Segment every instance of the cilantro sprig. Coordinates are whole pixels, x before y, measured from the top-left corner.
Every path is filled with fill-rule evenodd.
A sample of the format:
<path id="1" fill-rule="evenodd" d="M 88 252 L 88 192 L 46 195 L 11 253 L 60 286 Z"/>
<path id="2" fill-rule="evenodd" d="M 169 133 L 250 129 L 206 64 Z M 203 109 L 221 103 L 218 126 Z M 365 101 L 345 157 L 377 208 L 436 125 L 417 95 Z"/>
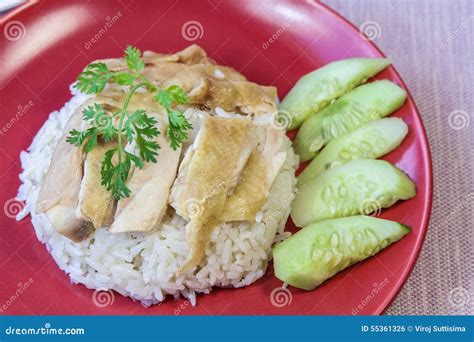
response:
<path id="1" fill-rule="evenodd" d="M 142 169 L 145 161 L 156 163 L 160 147 L 155 138 L 160 134 L 155 117 L 150 116 L 142 109 L 138 109 L 133 112 L 129 112 L 128 107 L 131 99 L 135 92 L 142 87 L 152 94 L 154 100 L 164 107 L 168 116 L 168 127 L 166 133 L 171 148 L 176 150 L 188 136 L 188 131 L 192 126 L 181 112 L 174 107 L 178 104 L 183 104 L 187 102 L 187 94 L 178 86 L 174 85 L 162 90 L 140 72 L 145 68 L 140 49 L 128 45 L 125 51 L 124 58 L 128 70 L 110 71 L 105 63 L 92 63 L 78 76 L 75 88 L 86 94 L 96 94 L 102 92 L 108 83 L 113 83 L 130 87 L 122 107 L 115 113 L 108 113 L 101 104 L 96 103 L 87 107 L 83 111 L 83 119 L 89 126 L 84 131 L 70 130 L 67 142 L 76 146 L 82 146 L 84 151 L 88 153 L 95 148 L 101 139 L 105 142 L 117 141 L 116 147 L 109 150 L 105 153 L 101 166 L 101 183 L 111 192 L 115 199 L 129 197 L 131 192 L 126 184 L 132 165 Z M 125 149 L 126 143 L 135 142 L 138 154 L 130 152 Z"/>
<path id="2" fill-rule="evenodd" d="M 165 90 L 161 90 L 155 95 L 154 100 L 160 103 L 167 110 L 169 125 L 167 129 L 167 136 L 170 142 L 170 146 L 175 150 L 178 148 L 182 141 L 186 140 L 188 135 L 187 132 L 192 127 L 191 125 L 184 116 L 182 112 L 172 109 L 172 105 L 175 103 L 179 104 L 183 104 L 187 102 L 187 97 L 185 92 L 179 87 L 175 85 L 172 85 Z"/>

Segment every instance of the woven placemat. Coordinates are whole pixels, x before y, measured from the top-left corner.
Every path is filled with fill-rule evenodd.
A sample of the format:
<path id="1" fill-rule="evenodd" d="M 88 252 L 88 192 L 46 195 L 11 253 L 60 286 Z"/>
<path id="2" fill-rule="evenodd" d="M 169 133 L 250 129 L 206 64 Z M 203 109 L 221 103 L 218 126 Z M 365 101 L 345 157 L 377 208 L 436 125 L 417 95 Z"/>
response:
<path id="1" fill-rule="evenodd" d="M 474 235 L 473 231 L 474 189 L 474 61 L 473 47 L 474 37 L 474 2 L 470 0 L 418 0 L 414 1 L 398 0 L 325 0 L 324 2 L 344 16 L 366 33 L 394 62 L 395 66 L 408 86 L 420 111 L 428 135 L 434 168 L 434 192 L 432 213 L 427 236 L 419 259 L 410 277 L 398 296 L 387 310 L 386 314 L 426 315 L 431 314 L 474 314 L 474 262 L 473 253 Z"/>

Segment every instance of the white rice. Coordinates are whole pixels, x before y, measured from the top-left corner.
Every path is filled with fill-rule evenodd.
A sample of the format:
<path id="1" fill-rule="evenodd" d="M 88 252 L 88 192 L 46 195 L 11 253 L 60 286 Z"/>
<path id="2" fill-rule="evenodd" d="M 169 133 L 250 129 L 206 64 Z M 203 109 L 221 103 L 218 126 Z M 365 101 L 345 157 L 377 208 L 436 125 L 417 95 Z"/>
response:
<path id="1" fill-rule="evenodd" d="M 71 89 L 74 96 L 60 111 L 53 112 L 35 137 L 27 151 L 22 151 L 20 157 L 23 170 L 20 177 L 23 184 L 19 188 L 18 199 L 26 202 L 25 209 L 19 214 L 17 219 L 21 219 L 29 213 L 38 239 L 44 243 L 59 267 L 67 273 L 73 283 L 80 283 L 91 289 L 107 290 L 112 289 L 124 295 L 140 301 L 146 306 L 162 302 L 168 294 L 175 297 L 184 296 L 194 305 L 197 293 L 208 293 L 213 286 L 229 287 L 239 287 L 249 285 L 264 275 L 268 262 L 271 257 L 271 245 L 275 238 L 280 239 L 288 234 L 283 230 L 288 216 L 296 182 L 294 174 L 298 161 L 291 147 L 289 140 L 285 141 L 284 148 L 288 153 L 287 159 L 272 187 L 268 201 L 258 216 L 258 222 L 254 224 L 246 223 L 223 223 L 216 227 L 199 268 L 192 270 L 187 274 L 176 278 L 175 273 L 185 261 L 187 254 L 185 238 L 185 221 L 177 215 L 166 217 L 161 227 L 152 233 L 131 233 L 111 234 L 104 228 L 96 230 L 89 239 L 80 243 L 74 243 L 56 232 L 44 214 L 36 214 L 34 210 L 41 183 L 48 169 L 55 146 L 68 120 L 76 108 L 86 100 L 87 96 L 76 93 Z"/>

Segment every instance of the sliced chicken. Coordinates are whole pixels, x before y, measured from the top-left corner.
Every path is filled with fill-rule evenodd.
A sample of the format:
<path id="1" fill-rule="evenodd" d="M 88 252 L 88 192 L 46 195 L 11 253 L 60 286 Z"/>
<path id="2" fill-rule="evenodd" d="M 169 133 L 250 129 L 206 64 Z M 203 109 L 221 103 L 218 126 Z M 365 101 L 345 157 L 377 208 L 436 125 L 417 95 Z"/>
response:
<path id="1" fill-rule="evenodd" d="M 245 114 L 253 114 L 258 115 L 276 112 L 277 108 L 275 103 L 277 92 L 275 87 L 263 86 L 250 82 L 241 74 L 232 68 L 218 65 L 208 58 L 204 50 L 195 44 L 181 51 L 170 55 L 159 54 L 149 51 L 144 52 L 143 59 L 146 66 L 142 72 L 146 77 L 151 79 L 158 85 L 165 88 L 171 85 L 179 85 L 188 93 L 189 99 L 188 104 L 212 108 L 219 107 L 227 111 L 239 111 Z M 105 63 L 109 69 L 116 71 L 125 70 L 127 66 L 124 60 L 120 59 L 108 59 L 96 61 Z M 112 84 L 101 95 L 110 94 L 114 95 L 119 94 L 123 89 L 119 86 Z"/>
<path id="2" fill-rule="evenodd" d="M 91 222 L 96 229 L 109 224 L 112 220 L 114 207 L 115 203 L 111 192 L 106 189 L 101 183 L 101 169 L 102 161 L 107 151 L 116 147 L 117 143 L 115 141 L 107 143 L 99 142 L 96 147 L 86 155 L 84 163 L 84 172 L 79 193 L 79 204 L 76 213 L 76 217 Z"/>
<path id="3" fill-rule="evenodd" d="M 221 216 L 221 220 L 226 222 L 235 221 L 255 221 L 257 213 L 261 210 L 268 197 L 270 189 L 276 177 L 286 158 L 286 152 L 279 152 L 284 137 L 282 132 L 270 127 L 268 127 L 266 135 L 266 142 L 262 152 L 255 150 L 251 155 L 244 168 L 240 177 L 239 182 L 233 194 L 227 199 Z"/>
<path id="4" fill-rule="evenodd" d="M 132 169 L 127 183 L 131 191 L 131 197 L 115 203 L 111 194 L 101 184 L 100 166 L 105 152 L 111 148 L 113 143 L 101 143 L 83 158 L 83 150 L 67 143 L 64 138 L 72 128 L 85 129 L 81 124 L 82 106 L 72 118 L 54 153 L 52 162 L 38 197 L 37 211 L 46 213 L 57 230 L 72 239 L 79 240 L 86 238 L 93 228 L 110 225 L 110 232 L 150 231 L 160 223 L 164 216 L 169 202 L 175 208 L 176 212 L 187 220 L 186 236 L 189 253 L 183 272 L 199 264 L 213 229 L 220 221 L 253 220 L 267 199 L 269 190 L 286 156 L 279 152 L 281 142 L 275 133 L 267 134 L 265 147 L 257 149 L 256 129 L 248 118 L 211 117 L 203 111 L 222 109 L 229 112 L 257 115 L 276 112 L 276 89 L 249 82 L 245 77 L 232 68 L 216 65 L 199 46 L 193 45 L 175 54 L 165 55 L 147 51 L 143 57 L 145 67 L 142 73 L 162 89 L 177 84 L 187 92 L 189 100 L 187 104 L 178 106 L 179 110 L 204 113 L 189 118 L 195 128 L 190 133 L 190 139 L 184 143 L 184 148 L 191 144 L 179 166 L 180 151 L 172 151 L 165 135 L 166 127 L 159 129 L 162 133 L 157 139 L 161 147 L 157 163 L 146 163 L 143 169 Z M 110 83 L 102 93 L 89 100 L 87 104 L 102 103 L 107 110 L 114 112 L 123 105 L 125 98 L 124 88 Z M 138 91 L 132 98 L 128 107 L 130 111 L 141 108 L 154 115 L 163 115 L 162 109 L 149 94 Z M 127 69 L 124 59 L 109 59 L 98 61 L 106 63 L 109 69 L 117 71 Z M 168 119 L 161 116 L 158 122 L 165 123 Z"/>
<path id="5" fill-rule="evenodd" d="M 84 221 L 76 218 L 75 213 L 78 205 L 79 193 L 82 176 L 83 150 L 66 142 L 66 138 L 70 130 L 81 128 L 82 109 L 93 102 L 90 99 L 76 110 L 64 129 L 64 135 L 60 138 L 53 154 L 49 168 L 41 186 L 38 196 L 36 209 L 37 213 L 46 213 L 54 228 L 61 234 L 75 241 L 80 241 L 86 238 L 93 230 L 92 226 Z"/>
<path id="6" fill-rule="evenodd" d="M 159 84 L 172 77 L 192 64 L 208 64 L 212 62 L 207 57 L 206 52 L 200 47 L 196 45 L 191 45 L 185 49 L 174 54 L 167 55 L 165 54 L 160 54 L 150 51 L 145 51 L 143 54 L 143 60 L 145 64 L 145 68 L 142 72 L 143 75 Z M 127 70 L 127 65 L 123 58 L 111 58 L 94 61 L 96 63 L 101 62 L 106 64 L 109 70 L 118 71 Z M 116 94 L 122 92 L 122 88 L 115 84 L 110 84 L 106 90 L 101 95 Z"/>
<path id="7" fill-rule="evenodd" d="M 179 173 L 172 190 L 171 205 L 176 209 L 177 213 L 189 221 L 186 227 L 186 238 L 189 254 L 185 264 L 179 272 L 185 272 L 199 264 L 204 254 L 206 244 L 209 240 L 213 229 L 220 221 L 220 216 L 224 207 L 226 198 L 236 185 L 240 174 L 249 156 L 255 145 L 254 133 L 249 120 L 205 116 L 201 128 L 193 145 L 189 148 L 179 169 Z"/>
<path id="8" fill-rule="evenodd" d="M 270 187 L 273 183 L 287 157 L 287 152 L 279 152 L 285 138 L 285 135 L 283 131 L 276 129 L 269 125 L 266 130 L 266 140 L 262 155 L 264 159 L 265 165 L 267 165 L 266 172 L 266 176 L 267 186 Z"/>
<path id="9" fill-rule="evenodd" d="M 176 84 L 183 88 L 188 94 L 189 104 L 202 105 L 212 108 L 219 107 L 227 111 L 239 111 L 246 114 L 255 114 L 257 115 L 271 113 L 277 110 L 275 102 L 277 95 L 276 88 L 263 86 L 248 81 L 240 74 L 231 68 L 221 66 L 197 64 L 187 67 L 163 83 L 163 87 Z"/>
<path id="10" fill-rule="evenodd" d="M 143 61 L 145 64 L 145 69 L 151 69 L 158 64 L 169 63 L 182 64 L 183 66 L 201 63 L 210 63 L 205 51 L 197 45 L 191 45 L 183 50 L 173 54 L 162 54 L 151 51 L 145 51 L 143 54 Z M 123 58 L 109 58 L 94 61 L 93 63 L 105 63 L 110 71 L 119 71 L 127 69 L 127 64 Z"/>
<path id="11" fill-rule="evenodd" d="M 187 65 L 197 64 L 202 63 L 210 63 L 210 60 L 207 56 L 206 52 L 202 48 L 197 45 L 193 44 L 182 50 L 176 53 L 168 55 L 166 54 L 161 54 L 150 51 L 145 51 L 143 57 L 146 65 L 155 64 L 166 62 L 170 62 L 179 63 Z"/>
<path id="12" fill-rule="evenodd" d="M 57 204 L 47 211 L 46 214 L 52 225 L 57 232 L 75 242 L 80 242 L 88 238 L 90 234 L 95 230 L 91 222 L 85 221 L 76 217 L 76 208 L 74 207 L 66 206 L 61 204 Z"/>
<path id="13" fill-rule="evenodd" d="M 147 232 L 151 230 L 159 224 L 166 213 L 171 187 L 176 177 L 180 157 L 181 149 L 174 150 L 169 146 L 169 142 L 164 134 L 166 127 L 161 127 L 159 131 L 164 132 L 157 137 L 157 142 L 160 146 L 159 155 L 156 163 L 145 163 L 143 169 L 135 169 L 127 184 L 131 192 L 131 197 L 121 199 L 118 203 L 114 221 L 109 230 L 114 233 L 129 232 Z M 158 121 L 164 122 L 164 117 L 161 115 Z"/>

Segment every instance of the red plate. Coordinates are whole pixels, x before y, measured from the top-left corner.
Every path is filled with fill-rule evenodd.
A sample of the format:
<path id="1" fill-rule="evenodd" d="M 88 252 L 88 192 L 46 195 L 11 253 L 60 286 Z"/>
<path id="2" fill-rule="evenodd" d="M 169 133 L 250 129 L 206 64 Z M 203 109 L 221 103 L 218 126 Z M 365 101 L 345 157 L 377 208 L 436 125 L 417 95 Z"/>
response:
<path id="1" fill-rule="evenodd" d="M 385 158 L 407 172 L 416 183 L 418 192 L 415 198 L 383 211 L 381 217 L 399 221 L 413 228 L 412 233 L 374 257 L 342 272 L 313 291 L 307 292 L 294 288 L 280 289 L 281 282 L 274 277 L 270 266 L 265 277 L 249 287 L 238 289 L 218 289 L 207 295 L 199 296 L 196 308 L 183 300 L 168 300 L 161 305 L 148 308 L 119 295 L 99 307 L 92 300 L 93 292 L 80 285 L 70 285 L 69 279 L 55 264 L 43 245 L 37 241 L 29 218 L 18 223 L 10 217 L 16 203 L 12 202 L 19 185 L 19 152 L 27 148 L 51 111 L 58 109 L 70 98 L 68 87 L 86 64 L 97 58 L 121 56 L 126 44 L 133 44 L 143 50 L 148 49 L 167 53 L 181 49 L 194 42 L 203 46 L 211 57 L 219 63 L 232 66 L 255 82 L 276 86 L 282 98 L 300 76 L 331 61 L 349 57 L 379 57 L 384 56 L 373 44 L 362 38 L 357 29 L 333 11 L 318 3 L 287 1 L 147 1 L 143 0 L 99 1 L 56 1 L 30 4 L 3 19 L 0 32 L 0 67 L 1 111 L 0 151 L 1 157 L 0 186 L 5 215 L 1 215 L 0 246 L 0 314 L 214 314 L 379 314 L 386 308 L 405 282 L 419 254 L 427 228 L 432 198 L 432 176 L 430 156 L 424 129 L 411 95 L 395 116 L 403 118 L 410 128 L 408 136 L 400 147 Z M 378 79 L 386 78 L 406 87 L 393 67 L 378 75 Z M 20 294 L 17 288 L 31 279 L 31 284 Z"/>

